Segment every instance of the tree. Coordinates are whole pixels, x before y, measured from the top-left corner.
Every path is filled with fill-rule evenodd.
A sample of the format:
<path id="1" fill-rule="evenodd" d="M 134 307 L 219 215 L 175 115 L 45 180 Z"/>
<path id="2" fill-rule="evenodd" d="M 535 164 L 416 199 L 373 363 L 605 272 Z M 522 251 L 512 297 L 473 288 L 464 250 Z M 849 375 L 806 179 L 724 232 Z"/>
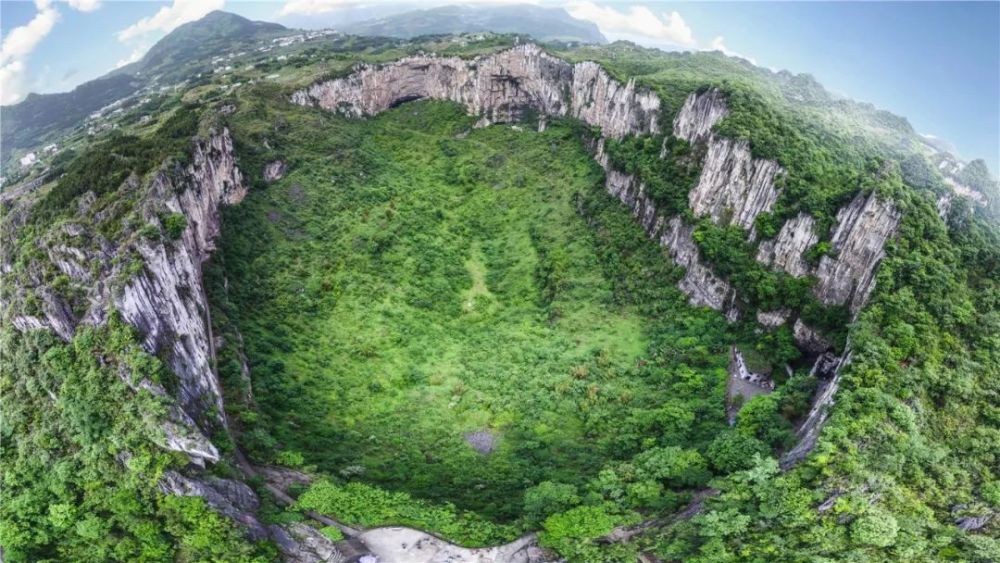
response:
<path id="1" fill-rule="evenodd" d="M 524 516 L 528 521 L 540 522 L 552 514 L 565 511 L 579 504 L 580 500 L 577 488 L 573 485 L 548 481 L 544 481 L 527 490 L 524 495 Z"/>
<path id="2" fill-rule="evenodd" d="M 871 507 L 866 513 L 855 520 L 851 526 L 851 537 L 856 544 L 880 547 L 887 547 L 894 544 L 899 528 L 896 518 L 886 510 L 878 507 Z"/>
<path id="3" fill-rule="evenodd" d="M 706 453 L 707 458 L 713 468 L 720 473 L 728 473 L 751 468 L 754 463 L 754 455 L 767 456 L 770 452 L 768 446 L 755 437 L 740 432 L 729 430 L 718 435 L 709 446 Z"/>

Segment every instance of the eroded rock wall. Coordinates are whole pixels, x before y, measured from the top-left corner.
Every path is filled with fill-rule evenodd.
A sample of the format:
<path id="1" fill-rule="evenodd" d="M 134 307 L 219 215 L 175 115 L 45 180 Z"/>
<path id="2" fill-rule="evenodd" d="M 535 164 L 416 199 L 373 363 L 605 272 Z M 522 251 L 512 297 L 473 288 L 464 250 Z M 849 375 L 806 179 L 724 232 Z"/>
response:
<path id="1" fill-rule="evenodd" d="M 804 257 L 807 250 L 817 243 L 819 238 L 815 230 L 815 221 L 812 216 L 802 213 L 794 218 L 786 221 L 775 238 L 763 241 L 759 245 L 756 260 L 773 268 L 783 270 L 796 277 L 801 277 L 810 273 L 811 269 Z"/>
<path id="2" fill-rule="evenodd" d="M 834 256 L 823 256 L 815 273 L 818 279 L 814 292 L 824 304 L 848 305 L 853 314 L 857 314 L 866 302 L 875 285 L 875 278 L 878 265 L 885 254 L 884 246 L 897 230 L 902 215 L 891 202 L 884 200 L 873 194 L 868 195 L 858 194 L 849 205 L 838 210 L 837 221 L 831 241 Z"/>
<path id="3" fill-rule="evenodd" d="M 454 101 L 465 106 L 470 114 L 483 116 L 491 122 L 517 121 L 527 108 L 549 116 L 570 116 L 601 128 L 604 135 L 615 138 L 630 134 L 657 133 L 660 102 L 656 94 L 644 89 L 637 89 L 633 81 L 623 84 L 613 79 L 596 63 L 584 62 L 575 65 L 548 55 L 534 44 L 523 44 L 501 52 L 468 60 L 456 57 L 418 56 L 383 65 L 362 65 L 348 77 L 322 82 L 294 93 L 291 100 L 300 105 L 313 105 L 354 117 L 375 115 L 404 101 L 425 98 Z"/>
<path id="4" fill-rule="evenodd" d="M 114 304 L 126 322 L 136 327 L 143 339 L 144 348 L 152 354 L 163 354 L 179 380 L 178 401 L 185 412 L 196 418 L 209 415 L 222 421 L 224 414 L 221 390 L 212 364 L 214 353 L 207 299 L 202 281 L 202 263 L 209 257 L 220 229 L 219 212 L 221 206 L 238 203 L 246 194 L 246 187 L 236 163 L 231 139 L 227 130 L 195 144 L 192 162 L 180 175 L 162 171 L 154 178 L 151 195 L 156 204 L 146 209 L 147 221 L 156 222 L 163 209 L 184 215 L 187 225 L 179 239 L 170 243 L 142 241 L 135 246 L 144 263 L 144 269 L 126 284 L 122 292 L 113 296 Z"/>
<path id="5" fill-rule="evenodd" d="M 673 135 L 694 144 L 705 143 L 707 148 L 697 186 L 689 194 L 689 205 L 696 216 L 710 216 L 715 223 L 724 225 L 735 224 L 752 231 L 756 217 L 762 213 L 770 211 L 779 196 L 779 191 L 774 185 L 774 179 L 784 171 L 775 161 L 752 158 L 747 141 L 728 139 L 715 135 L 711 129 L 729 113 L 724 95 L 715 88 L 702 92 L 689 95 L 674 121 Z"/>
<path id="6" fill-rule="evenodd" d="M 89 224 L 95 199 L 91 193 L 80 196 L 78 217 L 49 232 L 38 244 L 47 249 L 48 261 L 85 291 L 86 312 L 78 312 L 30 269 L 12 295 L 30 292 L 40 297 L 41 315 L 14 314 L 10 322 L 20 330 L 50 329 L 66 340 L 72 339 L 79 324 L 102 325 L 112 311 L 117 309 L 124 321 L 137 329 L 144 351 L 164 359 L 179 381 L 176 394 L 169 398 L 164 388 L 136 375 L 123 374 L 123 379 L 137 391 L 148 391 L 173 403 L 163 424 L 162 448 L 186 453 L 194 463 L 217 462 L 220 455 L 207 436 L 210 425 L 225 425 L 222 395 L 213 366 L 214 351 L 207 302 L 201 278 L 201 265 L 213 249 L 220 227 L 219 206 L 238 203 L 246 195 L 246 186 L 237 164 L 229 131 L 224 129 L 194 142 L 189 165 L 166 164 L 145 184 L 133 175 L 118 189 L 124 198 L 136 198 L 133 215 L 128 219 L 129 229 L 116 240 L 107 240 Z M 144 224 L 161 227 L 162 218 L 169 214 L 182 214 L 186 225 L 178 238 L 138 236 L 133 230 Z"/>

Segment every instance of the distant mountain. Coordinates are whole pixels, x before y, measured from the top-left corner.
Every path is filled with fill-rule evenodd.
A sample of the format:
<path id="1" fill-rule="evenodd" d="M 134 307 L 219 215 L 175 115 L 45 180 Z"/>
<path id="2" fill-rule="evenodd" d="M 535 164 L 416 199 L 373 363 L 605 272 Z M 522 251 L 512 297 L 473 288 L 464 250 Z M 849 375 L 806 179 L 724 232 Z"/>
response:
<path id="1" fill-rule="evenodd" d="M 409 38 L 425 35 L 481 32 L 514 33 L 528 35 L 539 41 L 572 41 L 603 44 L 608 42 L 594 23 L 572 17 L 563 8 L 546 8 L 530 5 L 509 5 L 505 6 L 450 6 L 407 12 L 387 17 L 346 25 L 342 31 L 354 34 Z"/>
<path id="2" fill-rule="evenodd" d="M 213 11 L 200 19 L 180 26 L 159 41 L 137 62 L 118 69 L 114 72 L 147 75 L 165 73 L 170 76 L 182 74 L 191 63 L 199 62 L 224 52 L 235 43 L 275 35 L 287 31 L 286 27 L 276 23 L 253 21 L 238 15 L 221 11 Z"/>
<path id="3" fill-rule="evenodd" d="M 149 83 L 149 77 L 159 76 L 162 84 L 174 83 L 210 67 L 210 58 L 239 43 L 281 33 L 288 29 L 279 24 L 253 21 L 234 14 L 215 10 L 199 20 L 179 26 L 154 45 L 141 60 L 115 70 L 105 76 L 82 84 L 70 92 L 51 94 L 32 94 L 18 104 L 0 107 L 0 137 L 2 141 L 2 159 L 6 159 L 13 150 L 29 148 L 38 144 L 44 135 L 78 123 L 91 113 L 117 100 L 130 95 Z"/>

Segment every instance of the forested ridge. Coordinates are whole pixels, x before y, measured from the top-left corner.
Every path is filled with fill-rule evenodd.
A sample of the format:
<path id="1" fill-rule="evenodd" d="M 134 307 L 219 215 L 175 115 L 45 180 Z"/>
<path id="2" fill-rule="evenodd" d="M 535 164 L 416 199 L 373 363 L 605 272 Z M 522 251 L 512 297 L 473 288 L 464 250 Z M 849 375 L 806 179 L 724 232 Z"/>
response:
<path id="1" fill-rule="evenodd" d="M 957 196 L 938 206 L 951 189 L 918 147 L 906 121 L 863 105 L 830 98 L 810 77 L 771 73 L 717 53 L 665 53 L 624 43 L 574 48 L 552 44 L 547 51 L 570 60 L 595 60 L 614 76 L 654 90 L 663 104 L 661 133 L 607 142 L 610 165 L 642 180 L 659 209 L 691 221 L 700 257 L 739 294 L 740 320 L 730 323 L 721 312 L 691 305 L 676 285 L 684 274 L 604 186 L 604 172 L 589 154 L 596 132 L 569 118 L 484 127 L 455 103 L 424 100 L 406 103 L 373 118 L 353 119 L 288 102 L 293 89 L 346 71 L 355 60 L 384 62 L 425 49 L 470 56 L 508 46 L 512 38 L 493 35 L 477 43 L 340 38 L 252 72 L 288 72 L 288 83 L 260 81 L 237 89 L 195 82 L 165 103 L 153 126 L 126 128 L 59 163 L 59 173 L 22 203 L 4 202 L 4 322 L 0 332 L 1 439 L 0 544 L 8 561 L 266 561 L 280 557 L 271 540 L 254 541 L 199 496 L 168 496 L 159 485 L 168 470 L 210 478 L 241 479 L 241 451 L 256 465 L 297 469 L 314 481 L 287 489 L 297 502 L 283 507 L 259 477 L 247 480 L 262 501 L 255 514 L 266 524 L 308 523 L 334 541 L 344 536 L 309 519 L 308 510 L 363 528 L 400 524 L 428 530 L 463 546 L 493 545 L 538 530 L 540 545 L 571 562 L 634 561 L 641 551 L 665 561 L 994 561 L 1000 559 L 1000 234 L 996 219 L 997 185 L 979 161 L 966 166 L 960 180 L 987 195 L 986 207 Z M 222 459 L 202 469 L 159 446 L 179 382 L 163 360 L 142 350 L 143 336 L 112 311 L 104 323 L 79 325 L 69 342 L 45 330 L 18 330 L 14 315 L 43 316 L 54 293 L 79 317 L 88 309 L 87 288 L 52 262 L 53 251 L 125 240 L 173 248 L 193 226 L 183 214 L 150 204 L 148 183 L 161 171 L 176 175 L 191 163 L 190 138 L 225 129 L 232 134 L 235 157 L 250 190 L 241 202 L 221 209 L 221 231 L 203 273 L 228 431 L 212 426 Z M 799 212 L 815 218 L 820 239 L 806 255 L 814 263 L 827 254 L 838 210 L 860 193 L 891 200 L 903 217 L 878 270 L 876 290 L 855 319 L 845 307 L 824 305 L 811 292 L 816 280 L 774 271 L 756 260 L 759 245 Z M 724 93 L 730 110 L 714 133 L 748 141 L 754 156 L 781 164 L 780 199 L 753 224 L 757 235 L 691 215 L 687 195 L 698 180 L 703 149 L 670 135 L 672 120 L 689 94 L 713 88 Z M 810 374 L 813 355 L 796 347 L 789 325 L 764 329 L 749 312 L 780 309 L 797 311 L 851 359 L 814 452 L 792 468 L 780 468 L 820 382 Z M 733 346 L 777 384 L 775 390 L 734 405 L 726 390 Z M 120 287 L 149 266 L 135 253 L 113 257 Z M 612 541 L 609 533 L 647 522 L 628 542 Z M 264 168 L 278 160 L 285 172 L 265 182 Z M 70 234 L 80 222 L 93 227 L 84 238 Z"/>

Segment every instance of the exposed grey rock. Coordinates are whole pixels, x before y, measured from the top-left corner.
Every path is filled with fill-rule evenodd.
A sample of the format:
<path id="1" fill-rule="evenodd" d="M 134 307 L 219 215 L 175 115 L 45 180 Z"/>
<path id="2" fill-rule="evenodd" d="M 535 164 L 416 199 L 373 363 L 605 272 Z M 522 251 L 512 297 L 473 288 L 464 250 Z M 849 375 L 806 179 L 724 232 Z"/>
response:
<path id="1" fill-rule="evenodd" d="M 496 449 L 497 438 L 493 433 L 487 430 L 480 430 L 482 431 L 468 432 L 463 435 L 466 442 L 475 450 L 479 453 L 484 455 L 492 453 Z"/>
<path id="2" fill-rule="evenodd" d="M 679 217 L 672 217 L 660 231 L 658 239 L 661 245 L 667 248 L 674 262 L 686 268 L 685 274 L 679 283 L 679 288 L 688 295 L 692 304 L 705 306 L 722 311 L 732 300 L 733 291 L 727 282 L 716 276 L 709 267 L 700 262 L 698 248 L 692 237 L 695 226 L 685 224 Z"/>
<path id="3" fill-rule="evenodd" d="M 269 183 L 279 180 L 283 177 L 286 170 L 286 163 L 282 160 L 276 160 L 266 164 L 263 173 L 264 180 Z"/>
<path id="4" fill-rule="evenodd" d="M 969 516 L 960 518 L 956 520 L 956 524 L 962 531 L 975 531 L 985 526 L 992 518 L 993 514 L 985 514 L 987 515 L 975 516 Z"/>
<path id="5" fill-rule="evenodd" d="M 936 200 L 936 208 L 940 218 L 945 219 L 950 211 L 954 197 L 954 194 L 943 194 Z"/>
<path id="6" fill-rule="evenodd" d="M 78 281 L 88 281 L 90 278 L 89 272 L 81 265 L 88 259 L 80 249 L 60 244 L 52 247 L 49 251 L 49 256 L 50 260 L 58 269 L 71 278 Z"/>
<path id="7" fill-rule="evenodd" d="M 162 213 L 181 213 L 188 223 L 178 240 L 165 241 L 123 236 L 111 243 L 89 228 L 84 218 L 63 225 L 51 238 L 40 241 L 47 250 L 48 260 L 86 291 L 87 310 L 80 318 L 63 298 L 48 287 L 43 279 L 35 279 L 16 289 L 20 297 L 33 290 L 41 305 L 41 315 L 13 314 L 11 321 L 19 330 L 51 329 L 64 339 L 71 340 L 78 324 L 104 324 L 111 310 L 118 310 L 124 320 L 138 330 L 144 351 L 162 357 L 178 377 L 177 407 L 169 406 L 158 444 L 167 449 L 184 452 L 198 465 L 219 460 L 218 452 L 195 421 L 204 417 L 224 423 L 221 392 L 212 366 L 213 351 L 207 303 L 201 281 L 201 264 L 213 249 L 219 230 L 219 205 L 238 203 L 247 192 L 235 158 L 228 129 L 193 143 L 190 165 L 161 168 L 146 187 L 136 175 L 131 176 L 119 187 L 124 193 L 147 189 L 139 195 L 134 215 L 127 219 L 133 226 L 140 221 L 157 224 Z M 123 379 L 137 391 L 144 389 L 166 398 L 164 389 L 145 380 L 133 381 L 131 374 L 122 374 Z M 88 193 L 80 198 L 81 213 L 88 214 L 96 198 Z M 60 232 L 77 240 L 69 242 L 59 236 Z"/>
<path id="8" fill-rule="evenodd" d="M 988 204 L 988 199 L 983 193 L 975 189 L 962 184 L 952 177 L 945 176 L 944 181 L 954 192 L 958 196 L 968 199 L 980 205 L 984 206 Z"/>
<path id="9" fill-rule="evenodd" d="M 347 560 L 333 542 L 324 536 L 317 530 L 301 523 L 292 523 L 284 526 L 272 525 L 268 527 L 271 537 L 275 542 L 284 560 L 291 563 L 342 563 Z"/>
<path id="10" fill-rule="evenodd" d="M 730 376 L 735 378 L 755 385 L 767 390 L 774 390 L 774 383 L 767 375 L 751 372 L 748 368 L 742 354 L 739 349 L 734 346 L 731 349 L 731 360 L 729 370 Z"/>
<path id="11" fill-rule="evenodd" d="M 827 418 L 842 377 L 843 371 L 850 363 L 852 354 L 849 342 L 843 353 L 832 368 L 832 378 L 820 380 L 820 385 L 814 396 L 810 411 L 796 433 L 798 440 L 795 446 L 784 455 L 780 461 L 780 465 L 784 469 L 790 468 L 806 457 L 815 446 L 823 426 Z"/>
<path id="12" fill-rule="evenodd" d="M 548 55 L 534 44 L 522 44 L 505 51 L 468 60 L 456 57 L 416 56 L 385 65 L 361 65 L 348 77 L 319 83 L 293 94 L 292 101 L 302 105 L 314 105 L 354 117 L 375 115 L 402 102 L 420 98 L 450 100 L 464 105 L 471 114 L 483 116 L 483 124 L 518 121 L 528 108 L 546 115 L 575 117 L 589 124 L 601 127 L 604 135 L 620 139 L 625 134 L 658 133 L 660 99 L 649 90 L 636 88 L 633 81 L 623 84 L 614 80 L 594 62 L 572 64 Z"/>
<path id="13" fill-rule="evenodd" d="M 212 508 L 233 520 L 245 528 L 249 537 L 256 540 L 268 537 L 268 529 L 263 526 L 253 513 L 259 506 L 259 501 L 251 488 L 241 482 L 211 477 L 205 480 L 187 477 L 170 469 L 163 474 L 158 484 L 159 489 L 165 494 L 184 496 L 195 496 L 203 498 Z"/>
<path id="14" fill-rule="evenodd" d="M 689 205 L 697 216 L 710 216 L 717 224 L 735 224 L 751 231 L 755 220 L 760 213 L 769 211 L 780 194 L 773 184 L 775 177 L 784 171 L 775 161 L 752 158 L 748 142 L 718 137 L 711 132 L 716 123 L 729 113 L 723 94 L 714 88 L 704 92 L 689 95 L 674 121 L 673 135 L 694 144 L 705 142 L 707 149 L 697 186 L 689 194 Z"/>
<path id="15" fill-rule="evenodd" d="M 901 217 L 900 213 L 891 202 L 882 200 L 875 195 L 858 194 L 849 205 L 838 210 L 837 223 L 831 242 L 835 257 L 824 256 L 821 260 L 816 273 L 818 281 L 814 289 L 816 295 L 825 304 L 848 305 L 853 314 L 857 314 L 866 302 L 875 285 L 875 276 L 878 264 L 885 255 L 884 245 L 896 232 Z"/>
<path id="16" fill-rule="evenodd" d="M 689 205 L 697 216 L 709 216 L 718 224 L 736 224 L 750 231 L 758 214 L 770 211 L 779 194 L 773 183 L 775 176 L 784 171 L 773 161 L 752 158 L 748 142 L 713 137 L 708 141 L 708 149 L 702 165 L 702 171 L 697 185 L 689 194 Z"/>
<path id="17" fill-rule="evenodd" d="M 166 353 L 168 364 L 179 379 L 179 402 L 185 412 L 196 418 L 211 411 L 221 422 L 223 414 L 222 393 L 211 363 L 214 352 L 207 303 L 201 278 L 201 265 L 214 248 L 214 241 L 219 233 L 219 210 L 221 205 L 238 203 L 246 195 L 246 188 L 236 163 L 231 138 L 227 129 L 203 141 L 196 142 L 191 164 L 178 176 L 161 171 L 154 180 L 152 190 L 157 202 L 173 212 L 181 213 L 187 218 L 187 226 L 178 240 L 171 243 L 142 241 L 135 246 L 144 263 L 143 271 L 128 282 L 121 293 L 113 296 L 114 303 L 124 319 L 139 330 L 145 350 L 153 354 Z"/>
<path id="18" fill-rule="evenodd" d="M 713 88 L 705 92 L 689 94 L 675 119 L 673 125 L 673 133 L 675 137 L 686 140 L 692 144 L 708 141 L 711 135 L 713 126 L 728 114 L 728 108 L 724 95 L 717 89 Z"/>
<path id="19" fill-rule="evenodd" d="M 780 309 L 773 311 L 757 311 L 756 318 L 759 323 L 768 328 L 775 328 L 782 325 L 787 322 L 791 314 L 790 310 L 784 309 Z"/>
<path id="20" fill-rule="evenodd" d="M 187 454 L 192 461 L 200 466 L 204 466 L 204 462 L 216 463 L 220 459 L 218 451 L 208 438 L 202 433 L 198 426 L 188 414 L 174 404 L 169 410 L 168 419 L 162 423 L 162 427 L 164 438 L 158 445 L 166 449 Z"/>
<path id="21" fill-rule="evenodd" d="M 815 220 L 809 215 L 801 213 L 794 218 L 786 221 L 775 238 L 760 243 L 756 260 L 773 268 L 783 270 L 796 277 L 801 277 L 809 273 L 810 269 L 804 258 L 804 252 L 818 242 L 818 236 L 815 232 Z"/>
<path id="22" fill-rule="evenodd" d="M 709 268 L 700 262 L 698 248 L 692 237 L 694 226 L 684 224 L 680 217 L 665 218 L 659 214 L 653 201 L 646 195 L 645 186 L 631 176 L 610 168 L 607 156 L 604 151 L 604 143 L 601 139 L 597 145 L 595 159 L 606 169 L 606 190 L 617 198 L 629 209 L 648 235 L 666 249 L 674 262 L 685 268 L 685 274 L 678 285 L 693 305 L 706 306 L 722 311 L 731 301 L 733 293 L 728 283 L 714 275 Z"/>
<path id="23" fill-rule="evenodd" d="M 796 319 L 793 328 L 793 336 L 799 348 L 807 352 L 817 354 L 825 352 L 832 348 L 832 344 L 822 334 L 808 326 L 800 319 Z"/>

